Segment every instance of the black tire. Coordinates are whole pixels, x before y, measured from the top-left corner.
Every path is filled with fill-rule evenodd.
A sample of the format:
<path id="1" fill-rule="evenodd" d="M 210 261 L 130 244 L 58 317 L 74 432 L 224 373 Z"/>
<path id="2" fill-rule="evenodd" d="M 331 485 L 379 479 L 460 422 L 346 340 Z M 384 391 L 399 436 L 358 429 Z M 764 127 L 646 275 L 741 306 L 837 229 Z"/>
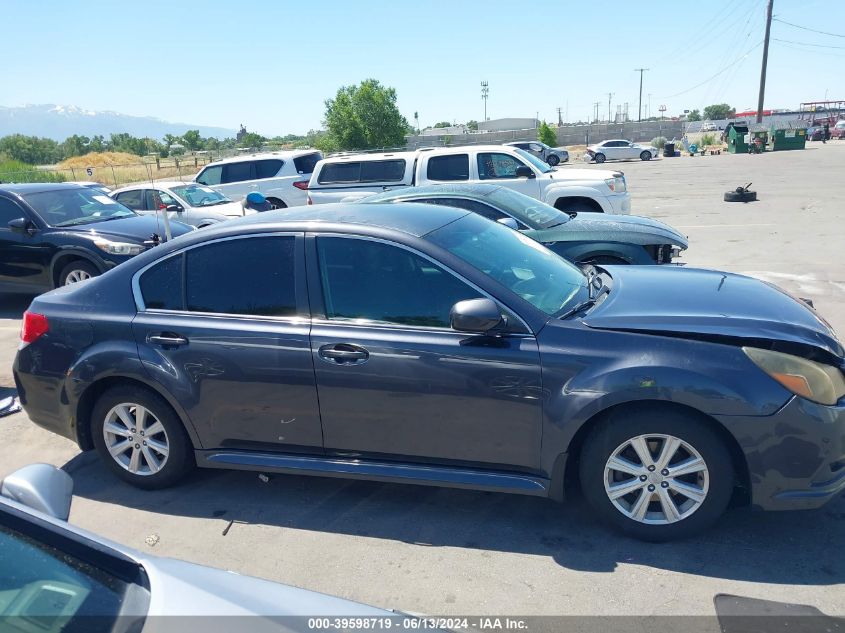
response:
<path id="1" fill-rule="evenodd" d="M 560 160 L 560 158 L 556 155 L 550 155 L 547 160 L 547 163 L 551 166 L 555 166 L 559 164 Z"/>
<path id="2" fill-rule="evenodd" d="M 652 156 L 651 152 L 646 150 L 645 150 L 640 154 L 640 158 L 642 161 L 646 161 L 651 160 Z"/>
<path id="3" fill-rule="evenodd" d="M 604 163 L 606 160 L 606 156 L 602 153 L 597 153 L 594 158 L 594 161 L 599 164 Z"/>
<path id="4" fill-rule="evenodd" d="M 79 277 L 89 278 L 98 276 L 101 274 L 98 268 L 86 260 L 79 259 L 71 262 L 64 267 L 60 273 L 58 280 L 58 286 L 65 286 L 82 280 Z M 67 281 L 70 277 L 71 281 Z"/>
<path id="5" fill-rule="evenodd" d="M 266 199 L 272 206 L 273 209 L 287 208 L 287 206 L 284 202 L 279 199 L 270 197 Z"/>
<path id="6" fill-rule="evenodd" d="M 707 422 L 685 412 L 652 407 L 644 407 L 633 409 L 619 409 L 598 423 L 586 440 L 580 454 L 580 480 L 583 493 L 588 502 L 600 517 L 620 531 L 637 539 L 656 542 L 687 538 L 708 528 L 726 511 L 732 495 L 735 476 L 731 456 L 723 440 Z M 605 489 L 606 465 L 617 449 L 628 441 L 639 436 L 660 434 L 674 436 L 697 451 L 706 466 L 708 479 L 704 499 L 685 516 L 676 521 L 662 524 L 649 524 L 629 517 L 616 507 Z M 691 501 L 667 488 L 668 495 L 673 495 L 673 507 L 679 508 Z M 646 508 L 656 509 L 649 521 L 659 517 L 663 507 L 655 497 L 649 496 L 652 500 Z M 658 494 L 663 483 L 651 487 Z M 643 476 L 628 475 L 633 482 Z M 654 472 L 646 476 L 658 478 L 659 472 Z M 655 447 L 652 451 L 659 450 L 661 444 L 655 443 Z M 625 497 L 620 497 L 620 503 L 628 503 Z M 678 453 L 681 460 L 684 453 L 682 448 Z M 639 495 L 631 502 L 632 510 Z M 647 494 L 644 488 L 638 495 Z M 681 506 L 675 504 L 680 498 Z"/>
<path id="7" fill-rule="evenodd" d="M 92 410 L 91 421 L 91 431 L 94 444 L 103 461 L 119 478 L 139 488 L 146 489 L 160 489 L 173 485 L 195 466 L 191 443 L 181 421 L 170 406 L 160 395 L 144 387 L 132 385 L 121 385 L 109 389 L 100 396 Z M 154 450 L 151 445 L 154 440 L 162 443 L 169 449 L 160 469 L 156 472 L 145 474 L 132 473 L 114 457 L 110 453 L 106 443 L 104 428 L 111 411 L 120 404 L 138 405 L 146 409 L 163 427 L 163 433 L 147 434 L 143 440 L 141 429 L 135 428 L 131 437 L 123 437 L 129 442 L 136 441 L 135 450 L 140 449 L 144 451 Z M 147 439 L 151 440 L 149 446 L 141 444 Z M 145 464 L 149 464 L 148 458 L 143 457 Z M 155 453 L 156 457 L 161 459 L 161 454 Z M 133 450 L 130 445 L 126 450 Z M 127 457 L 125 453 L 120 457 Z"/>
<path id="8" fill-rule="evenodd" d="M 740 192 L 734 191 L 730 191 L 724 193 L 724 201 L 729 202 L 749 202 L 758 200 L 756 191 L 746 191 Z"/>

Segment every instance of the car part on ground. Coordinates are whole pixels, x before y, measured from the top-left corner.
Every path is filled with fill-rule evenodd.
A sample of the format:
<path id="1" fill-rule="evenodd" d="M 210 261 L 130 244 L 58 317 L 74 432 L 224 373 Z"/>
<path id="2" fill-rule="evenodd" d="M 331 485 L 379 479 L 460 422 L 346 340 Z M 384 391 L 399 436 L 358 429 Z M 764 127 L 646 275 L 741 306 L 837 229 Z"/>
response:
<path id="1" fill-rule="evenodd" d="M 611 525 L 642 539 L 665 540 L 699 532 L 723 513 L 729 500 L 763 509 L 816 508 L 845 492 L 845 351 L 828 324 L 813 309 L 769 284 L 732 273 L 661 266 L 576 267 L 523 234 L 451 205 L 324 205 L 256 214 L 185 236 L 144 253 L 100 277 L 37 297 L 26 313 L 13 372 L 22 403 L 31 421 L 100 453 L 113 472 L 134 485 L 148 489 L 175 483 L 191 466 L 333 476 L 469 488 L 560 498 L 564 483 L 579 482 L 591 504 Z M 101 296 L 114 298 L 102 309 Z"/>
<path id="2" fill-rule="evenodd" d="M 725 192 L 724 197 L 724 201 L 729 202 L 751 202 L 757 200 L 757 192 L 748 190 L 752 183 L 748 183 L 747 185 L 737 187 L 734 191 Z"/>

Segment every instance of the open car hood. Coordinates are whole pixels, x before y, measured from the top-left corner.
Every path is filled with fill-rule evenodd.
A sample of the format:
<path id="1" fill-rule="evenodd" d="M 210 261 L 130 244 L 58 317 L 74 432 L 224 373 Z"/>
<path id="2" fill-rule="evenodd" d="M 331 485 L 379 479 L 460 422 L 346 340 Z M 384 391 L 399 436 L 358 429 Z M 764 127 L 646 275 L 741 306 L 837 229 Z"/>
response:
<path id="1" fill-rule="evenodd" d="M 641 245 L 670 244 L 686 249 L 688 245 L 687 238 L 670 226 L 658 221 L 643 217 L 635 216 L 595 213 L 580 213 L 561 226 L 548 229 L 530 230 L 523 231 L 526 235 L 542 243 L 569 241 L 601 241 L 622 242 Z"/>
<path id="2" fill-rule="evenodd" d="M 711 340 L 726 339 L 743 340 L 752 345 L 761 341 L 780 341 L 815 347 L 834 356 L 841 362 L 845 353 L 831 326 L 809 306 L 773 285 L 743 275 L 709 270 L 653 266 L 609 266 L 605 268 L 613 279 L 612 289 L 607 298 L 582 319 L 587 327 L 670 335 L 700 335 Z"/>

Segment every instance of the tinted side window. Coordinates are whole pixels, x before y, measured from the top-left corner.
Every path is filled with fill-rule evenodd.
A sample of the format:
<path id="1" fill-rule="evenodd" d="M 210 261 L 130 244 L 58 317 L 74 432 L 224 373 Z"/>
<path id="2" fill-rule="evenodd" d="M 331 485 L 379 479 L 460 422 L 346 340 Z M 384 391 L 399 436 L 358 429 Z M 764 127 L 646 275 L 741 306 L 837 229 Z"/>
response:
<path id="1" fill-rule="evenodd" d="M 144 210 L 144 190 L 139 189 L 120 193 L 115 195 L 115 199 L 122 204 L 134 210 Z"/>
<path id="2" fill-rule="evenodd" d="M 0 229 L 8 229 L 8 222 L 23 217 L 28 217 L 21 207 L 12 201 L 6 198 L 0 197 Z"/>
<path id="3" fill-rule="evenodd" d="M 203 170 L 196 179 L 197 182 L 206 185 L 217 185 L 221 183 L 223 167 L 222 165 L 209 167 Z"/>
<path id="4" fill-rule="evenodd" d="M 430 158 L 428 162 L 427 173 L 428 180 L 447 181 L 460 181 L 469 179 L 469 156 L 465 154 L 442 156 L 435 156 Z"/>
<path id="5" fill-rule="evenodd" d="M 400 181 L 404 178 L 406 163 L 402 158 L 398 160 L 372 161 L 362 162 L 360 178 L 362 182 L 396 182 Z"/>
<path id="6" fill-rule="evenodd" d="M 275 177 L 279 172 L 283 164 L 283 160 L 260 160 L 255 162 L 255 170 L 256 174 L 255 177 L 259 179 Z"/>
<path id="7" fill-rule="evenodd" d="M 497 221 L 502 218 L 511 217 L 506 214 L 486 204 L 474 200 L 455 198 L 457 199 L 440 199 L 439 202 L 441 204 L 471 211 L 491 220 Z"/>
<path id="8" fill-rule="evenodd" d="M 525 165 L 513 157 L 507 154 L 495 153 L 479 153 L 477 157 L 479 176 L 480 179 L 515 178 L 517 168 Z"/>
<path id="9" fill-rule="evenodd" d="M 322 283 L 327 315 L 328 319 L 364 319 L 377 322 L 420 326 L 449 327 L 449 312 L 456 301 L 481 297 L 478 292 L 448 272 L 424 258 L 402 248 L 379 242 L 349 238 L 319 237 L 317 243 Z"/>
<path id="10" fill-rule="evenodd" d="M 139 284 L 144 304 L 147 309 L 184 310 L 183 291 L 183 255 L 178 255 L 167 259 L 149 269 L 140 276 Z"/>
<path id="11" fill-rule="evenodd" d="M 314 153 L 297 157 L 293 159 L 296 171 L 300 174 L 309 174 L 313 173 L 316 164 L 322 157 L 321 153 Z"/>
<path id="12" fill-rule="evenodd" d="M 292 316 L 296 314 L 294 236 L 270 236 L 222 241 L 186 251 L 186 300 L 188 311 L 249 315 L 274 316 Z"/>
<path id="13" fill-rule="evenodd" d="M 322 184 L 339 183 L 352 183 L 360 181 L 361 162 L 343 162 L 341 163 L 325 163 L 319 175 L 318 182 Z"/>
<path id="14" fill-rule="evenodd" d="M 254 172 L 253 163 L 249 161 L 241 161 L 224 165 L 222 183 L 232 183 L 255 179 Z"/>

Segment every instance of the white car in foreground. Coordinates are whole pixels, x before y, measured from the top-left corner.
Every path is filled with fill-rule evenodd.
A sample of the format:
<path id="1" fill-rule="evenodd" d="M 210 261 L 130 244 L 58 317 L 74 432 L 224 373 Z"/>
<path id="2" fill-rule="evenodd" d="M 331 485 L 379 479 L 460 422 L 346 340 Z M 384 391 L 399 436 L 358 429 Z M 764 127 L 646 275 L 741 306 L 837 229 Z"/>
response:
<path id="1" fill-rule="evenodd" d="M 638 159 L 645 161 L 650 160 L 658 156 L 659 152 L 658 148 L 651 146 L 643 145 L 622 139 L 615 139 L 588 146 L 584 158 L 588 162 L 593 161 L 597 163 L 603 163 L 608 160 Z"/>

